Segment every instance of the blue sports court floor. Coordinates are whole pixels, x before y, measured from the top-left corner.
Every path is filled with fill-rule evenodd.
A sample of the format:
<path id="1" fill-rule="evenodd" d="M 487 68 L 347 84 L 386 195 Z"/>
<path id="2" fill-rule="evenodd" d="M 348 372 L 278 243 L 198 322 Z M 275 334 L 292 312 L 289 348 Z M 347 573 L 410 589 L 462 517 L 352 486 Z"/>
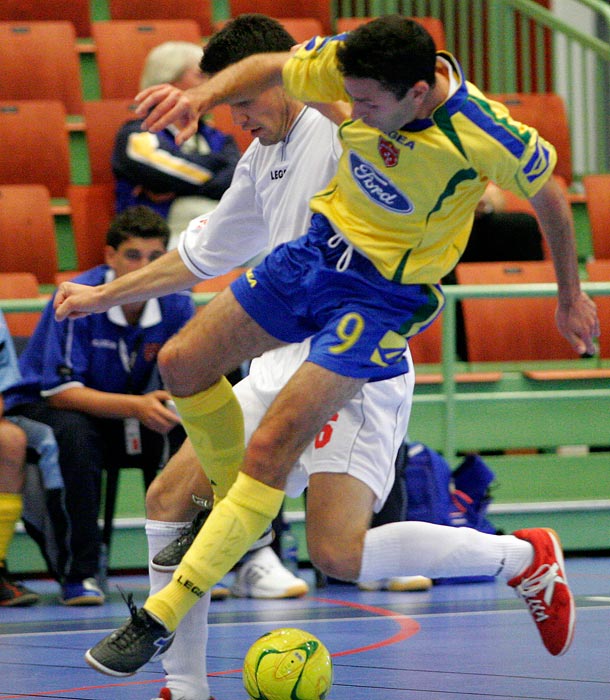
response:
<path id="1" fill-rule="evenodd" d="M 436 586 L 427 593 L 361 592 L 351 585 L 330 585 L 298 600 L 260 601 L 233 599 L 211 603 L 208 665 L 212 691 L 217 700 L 239 700 L 247 698 L 241 684 L 241 662 L 248 647 L 261 633 L 280 626 L 303 627 L 321 638 L 334 656 L 335 680 L 329 700 L 610 700 L 610 559 L 600 558 L 569 558 L 565 565 L 577 602 L 577 624 L 574 644 L 565 656 L 553 659 L 543 648 L 527 612 L 512 590 L 500 582 Z M 82 700 L 151 700 L 164 683 L 160 662 L 149 663 L 138 675 L 123 680 L 99 675 L 84 663 L 83 652 L 126 619 L 128 613 L 115 584 L 132 593 L 139 604 L 146 598 L 147 584 L 145 577 L 118 577 L 110 580 L 110 602 L 99 608 L 68 609 L 56 603 L 56 586 L 50 582 L 32 581 L 30 586 L 44 593 L 42 604 L 28 609 L 0 609 L 0 700 L 51 698 Z"/>

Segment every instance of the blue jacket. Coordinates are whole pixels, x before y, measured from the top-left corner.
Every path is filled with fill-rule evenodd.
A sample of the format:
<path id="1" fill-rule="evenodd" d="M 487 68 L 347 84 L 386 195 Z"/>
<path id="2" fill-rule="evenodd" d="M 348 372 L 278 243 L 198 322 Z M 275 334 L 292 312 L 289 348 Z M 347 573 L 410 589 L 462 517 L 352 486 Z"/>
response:
<path id="1" fill-rule="evenodd" d="M 234 170 L 241 155 L 233 137 L 200 122 L 197 134 L 180 147 L 175 144 L 173 129 L 168 128 L 155 134 L 142 130 L 142 120 L 134 120 L 124 124 L 117 133 L 112 159 L 112 168 L 117 181 L 117 212 L 138 204 L 147 205 L 166 218 L 173 199 L 182 196 L 201 196 L 218 201 L 231 182 Z"/>
<path id="2" fill-rule="evenodd" d="M 55 321 L 52 300 L 46 306 L 33 335 L 19 358 L 22 380 L 4 392 L 5 409 L 38 400 L 74 386 L 83 386 L 108 392 L 142 394 L 159 387 L 153 383 L 156 378 L 156 357 L 162 345 L 194 315 L 194 307 L 190 293 L 178 293 L 147 301 L 139 325 L 128 325 L 119 306 L 101 314 L 94 314 L 74 320 Z M 75 278 L 75 282 L 96 286 L 111 278 L 109 269 L 105 264 L 90 270 Z"/>

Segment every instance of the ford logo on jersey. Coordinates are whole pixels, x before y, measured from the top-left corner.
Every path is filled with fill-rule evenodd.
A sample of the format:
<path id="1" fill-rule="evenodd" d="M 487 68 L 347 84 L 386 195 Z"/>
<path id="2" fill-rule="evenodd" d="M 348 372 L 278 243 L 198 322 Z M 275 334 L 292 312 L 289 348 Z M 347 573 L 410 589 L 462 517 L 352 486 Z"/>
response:
<path id="1" fill-rule="evenodd" d="M 388 210 L 398 213 L 407 214 L 413 212 L 413 205 L 385 176 L 369 163 L 363 160 L 353 152 L 350 152 L 350 165 L 354 179 L 362 191 L 373 201 Z"/>

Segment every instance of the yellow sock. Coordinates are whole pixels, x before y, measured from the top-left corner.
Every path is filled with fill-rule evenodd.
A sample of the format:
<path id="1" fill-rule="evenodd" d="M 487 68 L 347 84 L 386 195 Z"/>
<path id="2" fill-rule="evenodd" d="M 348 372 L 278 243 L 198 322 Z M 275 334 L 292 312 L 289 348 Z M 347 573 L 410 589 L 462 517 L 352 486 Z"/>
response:
<path id="1" fill-rule="evenodd" d="M 13 537 L 15 526 L 21 515 L 22 511 L 22 498 L 21 494 L 7 493 L 0 493 L 0 561 L 5 561 L 7 557 L 8 549 Z"/>
<path id="2" fill-rule="evenodd" d="M 175 630 L 180 621 L 203 594 L 228 573 L 261 535 L 279 511 L 284 497 L 284 491 L 270 487 L 240 471 L 234 484 L 224 499 L 216 505 L 174 574 L 171 582 L 156 594 L 149 597 L 144 607 L 164 623 L 169 630 Z"/>
<path id="3" fill-rule="evenodd" d="M 216 500 L 223 499 L 230 487 L 234 482 L 242 462 L 244 451 L 244 428 L 242 411 L 229 381 L 223 377 L 219 382 L 207 390 L 186 398 L 173 397 L 185 429 L 193 445 L 194 449 L 213 488 Z"/>

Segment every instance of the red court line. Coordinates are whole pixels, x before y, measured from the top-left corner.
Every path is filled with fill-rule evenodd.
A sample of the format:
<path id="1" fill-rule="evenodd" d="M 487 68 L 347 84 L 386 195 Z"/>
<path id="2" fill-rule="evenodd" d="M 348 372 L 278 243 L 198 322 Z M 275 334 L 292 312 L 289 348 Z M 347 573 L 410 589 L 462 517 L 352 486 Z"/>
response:
<path id="1" fill-rule="evenodd" d="M 165 679 L 149 679 L 151 680 L 125 681 L 114 683 L 108 683 L 96 685 L 84 686 L 66 689 L 42 691 L 25 692 L 14 695 L 0 695 L 0 700 L 19 700 L 28 696 L 42 696 L 69 693 L 73 693 L 85 691 L 110 688 L 115 687 L 125 687 L 138 685 L 157 684 L 162 683 Z"/>
<path id="2" fill-rule="evenodd" d="M 359 609 L 376 615 L 390 617 L 398 624 L 399 630 L 396 634 L 388 638 L 369 645 L 333 653 L 331 657 L 339 657 L 381 648 L 406 640 L 420 631 L 420 625 L 413 619 L 384 608 L 339 600 L 324 598 L 314 598 L 314 600 L 335 605 Z"/>
<path id="3" fill-rule="evenodd" d="M 385 608 L 329 598 L 313 597 L 310 599 L 333 606 L 339 606 L 361 610 L 379 616 L 389 617 L 399 625 L 399 631 L 390 637 L 371 644 L 341 651 L 330 654 L 334 658 L 356 654 L 385 647 L 406 640 L 420 631 L 420 625 L 413 619 Z M 0 695 L 0 700 L 18 700 L 28 694 L 39 696 L 78 692 L 116 687 L 126 687 L 134 685 L 142 685 L 156 683 L 163 683 L 164 679 L 130 681 L 50 691 L 37 691 L 33 693 L 23 693 L 16 695 Z M 241 673 L 242 668 L 210 673 L 207 675 L 213 677 Z"/>

